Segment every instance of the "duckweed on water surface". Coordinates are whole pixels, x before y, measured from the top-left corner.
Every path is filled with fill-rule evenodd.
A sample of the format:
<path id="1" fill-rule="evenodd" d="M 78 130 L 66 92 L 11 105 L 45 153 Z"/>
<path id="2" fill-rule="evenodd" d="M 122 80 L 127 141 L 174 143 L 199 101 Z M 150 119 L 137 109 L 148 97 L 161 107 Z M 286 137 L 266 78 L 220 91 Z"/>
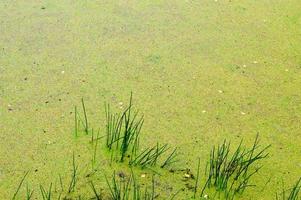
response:
<path id="1" fill-rule="evenodd" d="M 234 192 L 234 199 L 297 199 L 300 188 L 301 164 L 301 56 L 301 5 L 299 0 L 257 0 L 230 1 L 226 0 L 120 1 L 47 0 L 41 1 L 1 0 L 0 5 L 0 199 L 59 199 L 109 199 L 117 193 L 128 191 L 129 199 L 136 198 L 145 199 L 189 199 L 193 198 L 218 199 L 230 198 Z M 143 125 L 137 140 L 121 137 L 119 147 L 107 148 L 107 132 L 104 102 L 109 103 L 112 114 L 125 111 L 131 90 L 133 93 L 133 114 L 139 113 L 133 123 L 140 126 L 139 121 L 143 115 Z M 269 145 L 259 159 L 248 167 L 248 173 L 235 182 L 233 188 L 245 188 L 242 193 L 229 190 L 238 173 L 247 166 L 248 161 Z M 259 143 L 254 154 L 237 157 L 251 151 L 257 134 Z M 253 173 L 247 184 L 243 180 Z M 128 133 L 137 130 L 134 124 Z"/>

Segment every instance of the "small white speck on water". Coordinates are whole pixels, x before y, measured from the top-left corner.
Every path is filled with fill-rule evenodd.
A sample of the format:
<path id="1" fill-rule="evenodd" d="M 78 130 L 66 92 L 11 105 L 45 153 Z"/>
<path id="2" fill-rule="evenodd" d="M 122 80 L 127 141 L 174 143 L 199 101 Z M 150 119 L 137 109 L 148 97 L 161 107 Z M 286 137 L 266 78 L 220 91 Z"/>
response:
<path id="1" fill-rule="evenodd" d="M 253 61 L 254 64 L 257 64 L 259 62 L 257 61 Z"/>
<path id="2" fill-rule="evenodd" d="M 243 67 L 246 68 L 247 67 L 244 63 Z"/>
<path id="3" fill-rule="evenodd" d="M 290 71 L 288 70 L 290 69 L 285 69 L 286 72 Z"/>
<path id="4" fill-rule="evenodd" d="M 48 141 L 49 146 L 52 142 L 50 141 Z"/>
<path id="5" fill-rule="evenodd" d="M 190 178 L 191 177 L 190 174 L 186 173 L 184 175 L 185 178 Z"/>
<path id="6" fill-rule="evenodd" d="M 61 74 L 64 74 L 65 72 L 66 71 L 61 71 Z"/>
<path id="7" fill-rule="evenodd" d="M 202 110 L 202 113 L 206 113 L 207 111 L 206 110 Z"/>
<path id="8" fill-rule="evenodd" d="M 205 199 L 208 199 L 208 195 L 206 193 L 204 196 Z"/>
<path id="9" fill-rule="evenodd" d="M 122 106 L 123 104 L 123 102 L 119 102 L 119 105 Z"/>
<path id="10" fill-rule="evenodd" d="M 9 105 L 8 103 L 8 107 L 11 107 L 10 103 Z"/>
<path id="11" fill-rule="evenodd" d="M 141 174 L 141 178 L 145 178 L 146 176 L 146 174 Z"/>
<path id="12" fill-rule="evenodd" d="M 218 90 L 219 93 L 223 93 L 223 91 L 222 90 Z"/>
<path id="13" fill-rule="evenodd" d="M 247 113 L 241 111 L 241 114 L 244 115 Z"/>

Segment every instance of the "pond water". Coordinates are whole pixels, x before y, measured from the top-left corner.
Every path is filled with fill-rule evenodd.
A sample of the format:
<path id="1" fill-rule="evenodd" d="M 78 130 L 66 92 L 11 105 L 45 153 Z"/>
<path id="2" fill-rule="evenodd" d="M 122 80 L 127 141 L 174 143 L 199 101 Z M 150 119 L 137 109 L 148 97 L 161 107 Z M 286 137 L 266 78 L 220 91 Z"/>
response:
<path id="1" fill-rule="evenodd" d="M 117 1 L 49 0 L 41 1 L 1 0 L 0 5 L 0 199 L 12 199 L 25 172 L 29 171 L 15 199 L 25 199 L 27 186 L 34 190 L 32 199 L 41 199 L 40 185 L 47 189 L 52 182 L 52 196 L 57 199 L 62 189 L 62 197 L 88 199 L 93 196 L 90 184 L 92 180 L 98 190 L 102 189 L 104 197 L 108 197 L 108 188 L 104 176 L 111 177 L 114 170 L 122 177 L 131 174 L 128 165 L 110 161 L 110 153 L 104 148 L 105 140 L 100 138 L 96 156 L 94 152 L 95 146 L 91 145 L 91 132 L 87 135 L 80 128 L 78 137 L 74 138 L 74 105 L 83 119 L 81 98 L 85 99 L 85 105 L 90 128 L 101 136 L 105 136 L 105 102 L 110 104 L 114 111 L 119 112 L 128 105 L 130 94 L 133 91 L 133 105 L 145 119 L 140 137 L 141 149 L 160 144 L 168 144 L 171 149 L 177 147 L 178 161 L 165 170 L 157 167 L 142 170 L 136 166 L 134 172 L 141 182 L 150 183 L 153 171 L 159 173 L 155 176 L 157 199 L 165 199 L 180 191 L 174 199 L 190 199 L 193 195 L 193 189 L 200 157 L 198 198 L 206 181 L 205 171 L 212 147 L 223 143 L 224 139 L 230 142 L 233 151 L 243 138 L 243 144 L 251 148 L 257 133 L 262 147 L 270 145 L 268 157 L 257 163 L 263 166 L 249 182 L 257 186 L 248 188 L 237 199 L 275 199 L 275 193 L 291 187 L 301 175 L 301 5 L 299 0 L 247 0 L 239 1 L 229 0 Z M 75 189 L 68 194 L 72 171 L 72 154 L 79 169 Z M 213 200 L 215 191 L 211 188 L 203 193 Z M 91 160 L 95 156 L 95 161 L 92 166 Z"/>

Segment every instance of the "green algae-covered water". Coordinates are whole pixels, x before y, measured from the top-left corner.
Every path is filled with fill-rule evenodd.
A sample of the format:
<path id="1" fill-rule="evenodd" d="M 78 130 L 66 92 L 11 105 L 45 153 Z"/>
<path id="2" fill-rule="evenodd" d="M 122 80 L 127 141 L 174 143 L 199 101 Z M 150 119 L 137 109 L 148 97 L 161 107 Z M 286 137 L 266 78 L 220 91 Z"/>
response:
<path id="1" fill-rule="evenodd" d="M 292 187 L 301 175 L 301 4 L 299 0 L 206 0 L 140 1 L 34 0 L 1 0 L 0 5 L 0 199 L 12 199 L 24 174 L 29 171 L 15 199 L 26 199 L 26 186 L 34 191 L 31 199 L 41 199 L 40 184 L 46 189 L 52 183 L 52 198 L 57 199 L 61 191 L 66 199 L 90 199 L 93 195 L 90 182 L 107 198 L 108 188 L 104 176 L 110 177 L 113 170 L 127 174 L 131 173 L 127 165 L 110 162 L 110 157 L 100 141 L 95 163 L 91 167 L 91 159 L 94 149 L 90 143 L 90 136 L 80 133 L 80 137 L 74 138 L 74 105 L 81 107 L 81 98 L 84 98 L 90 126 L 99 131 L 101 136 L 105 135 L 105 123 L 104 102 L 110 103 L 115 111 L 125 108 L 132 90 L 134 105 L 145 118 L 141 135 L 142 147 L 166 142 L 172 147 L 177 147 L 179 161 L 169 170 L 159 169 L 135 170 L 135 174 L 143 182 L 151 179 L 152 172 L 157 171 L 156 180 L 157 199 L 165 199 L 180 191 L 173 199 L 189 199 L 193 197 L 192 187 L 195 181 L 187 171 L 196 175 L 198 161 L 200 157 L 200 170 L 198 198 L 206 179 L 206 166 L 212 146 L 221 144 L 225 138 L 235 147 L 243 139 L 245 145 L 251 147 L 254 139 L 258 133 L 262 147 L 271 144 L 268 157 L 258 163 L 263 166 L 249 183 L 257 187 L 248 187 L 242 195 L 238 195 L 234 199 L 275 199 L 275 193 Z M 78 179 L 74 190 L 68 194 L 68 188 L 71 178 L 73 152 L 78 166 Z M 215 199 L 212 192 L 206 190 L 206 198 Z"/>

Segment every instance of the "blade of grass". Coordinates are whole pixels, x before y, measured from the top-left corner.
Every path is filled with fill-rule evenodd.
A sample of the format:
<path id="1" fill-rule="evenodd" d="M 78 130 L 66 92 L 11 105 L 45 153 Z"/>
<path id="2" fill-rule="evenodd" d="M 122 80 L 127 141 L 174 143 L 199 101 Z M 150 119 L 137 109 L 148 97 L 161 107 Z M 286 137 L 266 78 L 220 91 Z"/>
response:
<path id="1" fill-rule="evenodd" d="M 193 197 L 195 200 L 197 191 L 198 186 L 199 176 L 200 162 L 200 158 L 198 158 L 198 160 L 197 173 L 196 180 L 194 190 L 194 195 Z"/>
<path id="2" fill-rule="evenodd" d="M 16 197 L 25 179 L 29 172 L 30 171 L 27 171 L 21 180 L 19 184 L 17 189 L 12 198 L 12 200 L 15 200 Z"/>
<path id="3" fill-rule="evenodd" d="M 82 100 L 82 106 L 84 114 L 85 125 L 84 123 L 84 127 L 85 126 L 84 128 L 87 135 L 88 134 L 89 128 L 88 124 L 88 120 L 87 116 L 86 109 L 83 97 L 81 100 Z"/>

